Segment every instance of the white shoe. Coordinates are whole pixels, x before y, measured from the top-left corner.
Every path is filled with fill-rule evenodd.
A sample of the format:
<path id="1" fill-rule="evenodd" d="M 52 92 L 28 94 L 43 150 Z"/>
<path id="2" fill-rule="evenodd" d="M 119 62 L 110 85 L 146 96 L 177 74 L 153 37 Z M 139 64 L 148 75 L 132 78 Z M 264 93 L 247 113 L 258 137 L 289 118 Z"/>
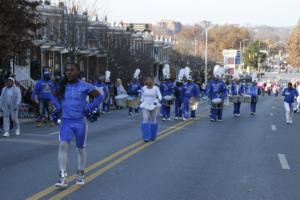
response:
<path id="1" fill-rule="evenodd" d="M 60 172 L 59 176 L 59 180 L 58 181 L 55 185 L 55 187 L 62 188 L 64 188 L 68 187 L 67 179 L 67 175 L 66 171 L 64 174 L 64 172 Z"/>
<path id="2" fill-rule="evenodd" d="M 5 132 L 3 136 L 4 137 L 9 137 L 9 132 Z"/>
<path id="3" fill-rule="evenodd" d="M 182 119 L 183 121 L 187 121 L 188 119 L 183 117 Z"/>
<path id="4" fill-rule="evenodd" d="M 168 121 L 171 121 L 171 118 L 167 118 Z"/>
<path id="5" fill-rule="evenodd" d="M 20 134 L 20 129 L 16 129 L 16 135 L 19 136 Z"/>
<path id="6" fill-rule="evenodd" d="M 166 121 L 166 117 L 165 119 L 163 116 L 162 121 Z"/>
<path id="7" fill-rule="evenodd" d="M 176 117 L 175 116 L 174 120 L 178 120 L 180 118 Z"/>

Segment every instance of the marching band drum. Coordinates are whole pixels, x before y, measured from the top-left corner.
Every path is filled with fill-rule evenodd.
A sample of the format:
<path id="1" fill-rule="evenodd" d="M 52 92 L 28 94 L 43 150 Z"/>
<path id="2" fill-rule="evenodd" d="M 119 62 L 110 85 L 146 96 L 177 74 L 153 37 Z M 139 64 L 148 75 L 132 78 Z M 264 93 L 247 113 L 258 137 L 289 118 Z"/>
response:
<path id="1" fill-rule="evenodd" d="M 169 107 L 174 104 L 175 97 L 173 96 L 164 96 L 163 99 L 163 103 L 164 105 Z"/>
<path id="2" fill-rule="evenodd" d="M 230 103 L 237 103 L 241 102 L 241 98 L 240 95 L 228 95 L 228 99 Z"/>
<path id="3" fill-rule="evenodd" d="M 199 100 L 197 98 L 193 97 L 191 99 L 190 97 L 189 103 L 189 107 L 191 111 L 194 111 L 198 109 L 199 104 Z"/>
<path id="4" fill-rule="evenodd" d="M 215 109 L 222 109 L 223 107 L 223 100 L 220 98 L 217 98 L 213 99 L 211 103 L 212 103 L 212 108 Z"/>
<path id="5" fill-rule="evenodd" d="M 242 101 L 241 102 L 247 103 L 251 103 L 252 100 L 250 99 L 252 99 L 251 96 L 251 95 L 244 94 L 240 97 L 242 97 Z"/>
<path id="6" fill-rule="evenodd" d="M 127 101 L 128 95 L 126 94 L 122 94 L 124 95 L 119 95 L 115 97 L 116 105 L 120 107 L 125 107 L 123 108 L 127 107 Z"/>
<path id="7" fill-rule="evenodd" d="M 139 98 L 135 96 L 129 96 L 126 98 L 128 107 L 132 108 L 136 108 L 139 104 L 140 102 L 140 98 Z"/>

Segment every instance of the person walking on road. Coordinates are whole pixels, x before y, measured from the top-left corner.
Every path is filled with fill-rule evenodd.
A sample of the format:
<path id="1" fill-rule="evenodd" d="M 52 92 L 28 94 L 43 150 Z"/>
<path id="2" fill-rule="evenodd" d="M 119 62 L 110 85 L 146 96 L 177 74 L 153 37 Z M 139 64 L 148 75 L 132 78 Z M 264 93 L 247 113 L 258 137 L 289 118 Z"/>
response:
<path id="1" fill-rule="evenodd" d="M 293 88 L 293 84 L 290 82 L 289 84 L 288 82 L 288 87 L 284 89 L 283 93 L 282 91 L 282 96 L 284 96 L 284 105 L 286 112 L 286 122 L 287 124 L 291 124 L 293 123 L 292 119 L 293 115 L 293 111 L 295 99 L 296 98 L 300 95 L 299 94 L 295 88 Z"/>
<path id="2" fill-rule="evenodd" d="M 145 85 L 142 89 L 141 94 L 142 94 L 140 108 L 142 109 L 143 119 L 141 126 L 142 136 L 144 141 L 147 142 L 151 140 L 154 141 L 156 138 L 158 127 L 157 120 L 157 116 L 160 105 L 161 99 L 162 101 L 162 96 L 160 90 L 157 86 L 154 85 L 154 82 L 152 78 L 148 77 L 146 80 Z"/>
<path id="3" fill-rule="evenodd" d="M 3 88 L 2 91 L 0 99 L 0 106 L 3 112 L 3 117 L 4 137 L 9 137 L 10 123 L 10 116 L 16 127 L 16 135 L 20 135 L 20 125 L 18 117 L 19 106 L 22 100 L 20 88 L 15 85 L 15 81 L 13 77 L 9 77 L 6 83 L 6 87 Z"/>
<path id="4" fill-rule="evenodd" d="M 62 81 L 57 96 L 59 98 L 53 97 L 52 101 L 56 109 L 55 113 L 61 113 L 61 125 L 59 139 L 60 140 L 59 147 L 58 159 L 60 171 L 60 177 L 55 186 L 64 188 L 68 186 L 67 181 L 67 171 L 66 173 L 69 146 L 72 139 L 75 136 L 76 145 L 78 149 L 78 167 L 76 185 L 84 185 L 84 171 L 86 164 L 86 152 L 87 130 L 87 124 L 86 115 L 99 105 L 103 99 L 102 95 L 98 91 L 94 86 L 79 79 L 80 71 L 79 65 L 75 63 L 69 63 L 66 67 L 66 76 Z M 87 96 L 93 99 L 89 104 L 86 100 Z"/>
<path id="5" fill-rule="evenodd" d="M 50 126 L 54 126 L 54 124 L 50 119 L 50 114 L 52 109 L 51 100 L 52 96 L 53 98 L 53 93 L 55 92 L 55 88 L 53 80 L 51 80 L 51 75 L 49 71 L 45 71 L 43 75 L 44 75 L 43 79 L 37 81 L 32 94 L 32 99 L 38 106 L 39 104 L 39 114 L 36 127 L 38 128 L 42 126 L 43 122 L 46 123 L 48 122 L 46 121 L 50 121 Z"/>

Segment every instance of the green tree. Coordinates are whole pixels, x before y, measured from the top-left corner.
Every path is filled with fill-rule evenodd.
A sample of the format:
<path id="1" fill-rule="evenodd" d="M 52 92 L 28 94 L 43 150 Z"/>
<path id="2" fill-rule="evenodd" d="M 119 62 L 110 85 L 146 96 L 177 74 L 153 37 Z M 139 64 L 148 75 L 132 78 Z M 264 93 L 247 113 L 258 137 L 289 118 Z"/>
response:
<path id="1" fill-rule="evenodd" d="M 14 59 L 17 57 L 21 58 L 26 55 L 28 51 L 32 44 L 32 40 L 34 33 L 43 25 L 38 22 L 38 15 L 36 9 L 39 4 L 38 2 L 31 2 L 24 0 L 0 0 L 0 65 L 7 63 L 10 59 Z"/>
<path id="2" fill-rule="evenodd" d="M 288 40 L 287 51 L 288 49 L 288 63 L 295 67 L 300 68 L 300 19 L 298 23 L 298 24 L 294 29 Z"/>
<path id="3" fill-rule="evenodd" d="M 261 49 L 262 42 L 260 41 L 256 41 L 251 43 L 250 43 L 248 47 L 245 50 L 244 54 L 244 58 L 245 66 L 249 66 L 251 67 L 258 68 L 258 64 L 263 62 L 265 61 L 267 56 L 266 53 L 262 52 Z"/>

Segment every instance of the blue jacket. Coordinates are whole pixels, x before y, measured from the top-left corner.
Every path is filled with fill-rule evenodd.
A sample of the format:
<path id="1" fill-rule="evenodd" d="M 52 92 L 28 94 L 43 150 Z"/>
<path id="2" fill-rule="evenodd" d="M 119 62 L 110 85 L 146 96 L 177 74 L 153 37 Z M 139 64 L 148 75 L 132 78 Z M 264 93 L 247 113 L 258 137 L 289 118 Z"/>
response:
<path id="1" fill-rule="evenodd" d="M 165 82 L 161 83 L 160 88 L 160 89 L 162 96 L 169 96 L 174 94 L 174 86 L 175 88 L 174 82 L 168 81 L 169 82 Z"/>
<path id="2" fill-rule="evenodd" d="M 103 99 L 102 95 L 98 95 L 91 103 L 87 102 L 87 96 L 96 89 L 94 86 L 83 81 L 79 80 L 77 82 L 73 84 L 69 84 L 69 83 L 66 85 L 64 97 L 61 101 L 61 103 L 57 102 L 59 101 L 54 97 L 52 101 L 57 110 L 62 110 L 62 119 L 82 119 L 84 118 L 86 113 L 85 112 L 94 107 L 100 104 Z"/>
<path id="3" fill-rule="evenodd" d="M 188 82 L 183 85 L 182 91 L 183 99 L 191 98 L 192 97 L 196 97 L 196 98 L 200 96 L 200 90 L 197 84 L 196 84 L 192 82 Z"/>
<path id="4" fill-rule="evenodd" d="M 284 96 L 284 102 L 290 103 L 294 103 L 295 96 L 296 97 L 300 96 L 299 95 L 296 89 L 294 88 L 288 89 L 290 88 L 285 88 L 283 92 L 282 91 L 282 96 Z"/>
<path id="5" fill-rule="evenodd" d="M 176 98 L 177 101 L 182 101 L 183 95 L 182 96 L 183 92 L 183 86 L 175 86 L 174 90 L 174 94 Z"/>
<path id="6" fill-rule="evenodd" d="M 245 92 L 245 88 L 244 87 L 241 83 L 237 84 L 234 82 L 232 82 L 231 85 L 231 94 L 234 95 L 240 95 Z"/>
<path id="7" fill-rule="evenodd" d="M 55 86 L 53 81 L 51 80 L 38 80 L 36 84 L 32 93 L 32 99 L 35 99 L 36 96 L 40 99 L 50 100 L 52 97 L 55 90 Z"/>
<path id="8" fill-rule="evenodd" d="M 135 80 L 129 84 L 128 89 L 128 94 L 131 96 L 137 96 L 142 88 L 142 87 L 141 83 L 137 80 Z"/>
<path id="9" fill-rule="evenodd" d="M 213 80 L 211 80 L 208 85 L 207 88 L 207 95 L 210 99 L 221 98 L 224 100 L 227 94 L 226 91 L 227 91 L 225 83 L 221 80 L 218 80 L 217 82 Z"/>
<path id="10" fill-rule="evenodd" d="M 257 97 L 258 95 L 258 87 L 256 86 L 250 85 L 252 86 L 248 86 L 247 91 L 247 93 L 253 97 Z"/>

